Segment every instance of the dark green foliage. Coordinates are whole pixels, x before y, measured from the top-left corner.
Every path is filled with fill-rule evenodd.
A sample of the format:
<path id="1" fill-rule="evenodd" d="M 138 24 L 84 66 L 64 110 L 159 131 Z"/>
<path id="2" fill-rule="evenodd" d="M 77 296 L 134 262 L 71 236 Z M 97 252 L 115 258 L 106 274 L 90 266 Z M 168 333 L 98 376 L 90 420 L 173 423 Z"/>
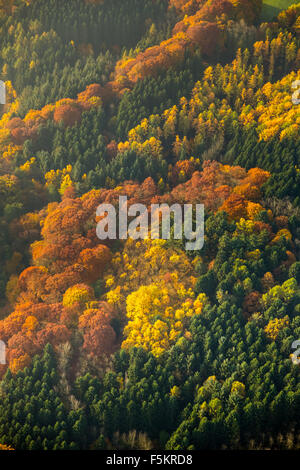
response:
<path id="1" fill-rule="evenodd" d="M 59 377 L 57 371 L 57 365 L 53 349 L 49 344 L 45 349 L 43 356 L 34 358 L 31 366 L 19 372 L 13 377 L 9 370 L 1 384 L 0 425 L 1 442 L 8 444 L 17 449 L 42 450 L 55 450 L 78 449 L 85 446 L 87 442 L 87 422 L 85 414 L 80 410 L 72 411 L 65 406 L 62 399 L 56 391 L 59 384 Z"/>
<path id="2" fill-rule="evenodd" d="M 117 116 L 116 131 L 117 137 L 121 140 L 126 139 L 129 130 L 135 127 L 143 119 L 152 114 L 160 114 L 165 110 L 178 103 L 181 97 L 189 97 L 196 81 L 201 78 L 203 67 L 200 54 L 193 54 L 186 53 L 185 59 L 179 70 L 170 70 L 163 72 L 157 77 L 147 77 L 136 84 L 132 91 L 126 93 L 120 102 Z"/>

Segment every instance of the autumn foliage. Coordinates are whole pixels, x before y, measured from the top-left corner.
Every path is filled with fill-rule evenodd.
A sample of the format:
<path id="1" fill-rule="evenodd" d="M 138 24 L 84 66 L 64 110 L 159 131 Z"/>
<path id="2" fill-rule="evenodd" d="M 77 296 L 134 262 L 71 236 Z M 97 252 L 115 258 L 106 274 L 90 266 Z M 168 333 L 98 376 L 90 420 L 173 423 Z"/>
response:
<path id="1" fill-rule="evenodd" d="M 268 173 L 258 169 L 245 170 L 239 167 L 232 167 L 209 161 L 204 163 L 202 172 L 194 171 L 192 163 L 181 161 L 175 168 L 174 177 L 179 178 L 182 171 L 187 176 L 192 173 L 191 177 L 187 182 L 178 184 L 169 194 L 160 195 L 158 185 L 149 177 L 140 185 L 130 181 L 113 190 L 94 190 L 78 198 L 65 197 L 61 203 L 50 204 L 43 214 L 41 234 L 42 239 L 31 244 L 33 265 L 24 270 L 18 278 L 16 293 L 12 298 L 16 304 L 15 311 L 0 323 L 0 336 L 7 342 L 9 362 L 13 372 L 28 365 L 31 357 L 48 342 L 57 345 L 70 340 L 73 328 L 79 328 L 83 335 L 83 350 L 88 354 L 97 355 L 111 352 L 116 345 L 116 334 L 111 325 L 112 319 L 127 312 L 129 322 L 124 331 L 126 338 L 123 344 L 124 348 L 134 345 L 140 345 L 151 350 L 158 356 L 174 342 L 182 330 L 187 327 L 186 320 L 196 312 L 200 312 L 208 301 L 205 296 L 197 299 L 190 288 L 195 282 L 195 272 L 184 252 L 166 251 L 163 242 L 141 243 L 136 247 L 128 240 L 124 253 L 112 256 L 109 247 L 100 243 L 96 236 L 96 209 L 101 202 L 118 203 L 119 195 L 126 194 L 130 204 L 137 201 L 148 206 L 152 203 L 205 203 L 207 210 L 227 212 L 229 217 L 235 220 L 243 218 L 252 220 L 262 208 L 257 202 L 260 187 L 269 177 Z M 108 289 L 105 302 L 97 304 L 92 284 L 104 276 Z M 252 312 L 250 297 L 246 309 Z M 184 280 L 180 282 L 180 272 L 184 273 Z M 157 307 L 157 312 L 150 306 L 154 303 Z M 159 323 L 155 320 L 160 313 Z M 139 304 L 143 310 L 138 312 Z"/>

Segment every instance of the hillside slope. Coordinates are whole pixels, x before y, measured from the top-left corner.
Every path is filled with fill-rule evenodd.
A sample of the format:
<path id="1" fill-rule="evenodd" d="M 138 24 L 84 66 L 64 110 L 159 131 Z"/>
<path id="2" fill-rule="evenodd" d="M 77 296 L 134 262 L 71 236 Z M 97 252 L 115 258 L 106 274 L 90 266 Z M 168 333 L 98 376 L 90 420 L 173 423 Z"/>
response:
<path id="1" fill-rule="evenodd" d="M 162 449 L 177 450 L 230 449 L 299 449 L 300 394 L 299 369 L 291 344 L 300 338 L 300 109 L 296 87 L 300 77 L 300 3 L 239 0 L 94 0 L 28 0 L 0 3 L 0 78 L 5 81 L 7 98 L 0 115 L 0 339 L 5 346 L 6 364 L 0 364 L 0 446 L 31 450 L 94 449 Z M 176 238 L 173 218 L 170 239 L 104 240 L 97 238 L 97 206 L 111 203 L 119 214 L 119 196 L 127 196 L 129 204 L 144 204 L 149 211 L 152 204 L 204 204 L 205 213 L 204 248 L 196 251 L 186 251 L 185 239 Z M 266 8 L 272 3 L 276 15 Z"/>

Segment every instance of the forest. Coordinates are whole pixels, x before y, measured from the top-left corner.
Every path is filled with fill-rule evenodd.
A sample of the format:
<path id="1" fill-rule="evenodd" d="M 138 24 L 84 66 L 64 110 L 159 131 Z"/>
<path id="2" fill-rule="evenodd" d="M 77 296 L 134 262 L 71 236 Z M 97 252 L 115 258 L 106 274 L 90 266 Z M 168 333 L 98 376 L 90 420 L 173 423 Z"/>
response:
<path id="1" fill-rule="evenodd" d="M 300 450 L 300 365 L 292 345 L 300 339 L 300 2 L 277 0 L 0 0 L 0 80 L 5 84 L 6 102 L 0 105 L 0 346 L 5 345 L 5 360 L 0 360 L 0 450 Z M 127 196 L 129 204 L 203 204 L 205 209 L 205 241 L 202 250 L 186 251 L 185 240 L 175 239 L 173 218 L 170 239 L 98 240 L 96 207 L 105 203 L 118 207 L 119 196 Z"/>

